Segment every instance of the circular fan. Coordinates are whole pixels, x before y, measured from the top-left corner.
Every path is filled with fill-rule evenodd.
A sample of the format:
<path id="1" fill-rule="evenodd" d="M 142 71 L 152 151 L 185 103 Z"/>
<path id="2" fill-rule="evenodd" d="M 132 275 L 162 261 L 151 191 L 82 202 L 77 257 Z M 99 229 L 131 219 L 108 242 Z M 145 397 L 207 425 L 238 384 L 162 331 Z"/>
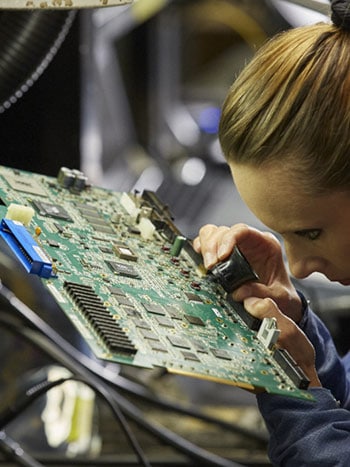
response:
<path id="1" fill-rule="evenodd" d="M 0 12 L 0 113 L 2 113 L 18 100 L 36 81 L 44 71 L 55 55 L 70 29 L 72 23 L 76 14 L 74 11 L 6 11 Z"/>
<path id="2" fill-rule="evenodd" d="M 43 10 L 46 9 L 63 9 L 101 7 L 117 6 L 132 2 L 134 0 L 54 0 L 50 1 L 36 0 L 0 0 L 0 8 L 7 9 L 33 9 L 35 8 Z"/>

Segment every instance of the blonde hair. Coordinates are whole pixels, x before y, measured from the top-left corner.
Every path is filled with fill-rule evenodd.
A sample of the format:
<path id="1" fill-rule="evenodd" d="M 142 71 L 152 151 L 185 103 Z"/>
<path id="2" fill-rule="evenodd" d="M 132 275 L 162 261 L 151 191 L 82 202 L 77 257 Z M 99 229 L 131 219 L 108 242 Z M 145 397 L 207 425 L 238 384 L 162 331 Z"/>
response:
<path id="1" fill-rule="evenodd" d="M 337 189 L 350 189 L 350 32 L 342 30 L 333 25 L 322 23 L 320 24 L 292 29 L 278 35 L 263 46 L 234 82 L 223 105 L 219 131 L 219 139 L 227 162 L 250 164 L 258 166 L 268 162 L 287 164 L 291 171 L 291 177 L 298 177 L 310 192 L 317 193 Z"/>

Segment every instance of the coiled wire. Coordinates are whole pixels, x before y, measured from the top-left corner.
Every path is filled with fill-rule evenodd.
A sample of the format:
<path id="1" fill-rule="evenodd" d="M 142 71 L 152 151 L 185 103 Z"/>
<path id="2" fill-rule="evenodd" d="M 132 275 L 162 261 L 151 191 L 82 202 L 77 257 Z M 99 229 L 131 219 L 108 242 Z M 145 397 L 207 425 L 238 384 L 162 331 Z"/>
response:
<path id="1" fill-rule="evenodd" d="M 19 100 L 38 79 L 49 65 L 61 46 L 70 30 L 77 13 L 71 10 L 62 12 L 35 11 L 29 12 L 19 12 L 6 11 L 0 14 L 0 112 L 1 114 Z"/>

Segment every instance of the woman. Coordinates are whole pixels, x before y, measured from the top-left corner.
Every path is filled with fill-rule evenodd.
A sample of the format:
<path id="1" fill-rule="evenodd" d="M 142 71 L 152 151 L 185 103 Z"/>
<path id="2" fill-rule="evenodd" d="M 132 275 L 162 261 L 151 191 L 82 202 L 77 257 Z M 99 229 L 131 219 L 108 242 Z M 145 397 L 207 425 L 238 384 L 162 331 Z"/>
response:
<path id="1" fill-rule="evenodd" d="M 222 148 L 232 173 L 234 182 L 244 202 L 263 223 L 282 237 L 291 273 L 297 278 L 303 278 L 318 270 L 330 280 L 350 286 L 350 1 L 335 0 L 332 4 L 332 24 L 321 24 L 293 29 L 275 37 L 262 48 L 233 84 L 224 103 L 219 133 Z M 228 257 L 236 243 L 260 277 L 260 282 L 245 284 L 234 292 L 234 299 L 244 302 L 245 308 L 257 318 L 274 317 L 281 332 L 278 344 L 288 350 L 310 379 L 310 389 L 317 402 L 307 402 L 285 397 L 267 394 L 257 395 L 259 406 L 271 435 L 269 454 L 273 465 L 294 466 L 350 466 L 350 354 L 340 359 L 327 329 L 309 308 L 305 299 L 293 286 L 284 265 L 280 244 L 273 235 L 240 224 L 232 227 L 203 226 L 194 242 L 195 249 L 203 255 L 205 266 L 209 269 L 218 262 Z"/>

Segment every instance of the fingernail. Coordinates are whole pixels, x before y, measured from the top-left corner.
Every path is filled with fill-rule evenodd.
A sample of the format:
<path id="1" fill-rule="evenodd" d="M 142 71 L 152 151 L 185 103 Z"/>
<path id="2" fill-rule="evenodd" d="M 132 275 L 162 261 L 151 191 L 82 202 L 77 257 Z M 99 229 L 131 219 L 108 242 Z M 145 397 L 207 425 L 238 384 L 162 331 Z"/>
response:
<path id="1" fill-rule="evenodd" d="M 213 254 L 209 253 L 205 253 L 204 256 L 204 264 L 207 269 L 209 267 L 216 263 L 216 259 Z"/>
<path id="2" fill-rule="evenodd" d="M 219 258 L 223 257 L 227 255 L 229 251 L 229 246 L 223 243 L 222 246 L 221 244 L 218 250 L 218 256 Z"/>

